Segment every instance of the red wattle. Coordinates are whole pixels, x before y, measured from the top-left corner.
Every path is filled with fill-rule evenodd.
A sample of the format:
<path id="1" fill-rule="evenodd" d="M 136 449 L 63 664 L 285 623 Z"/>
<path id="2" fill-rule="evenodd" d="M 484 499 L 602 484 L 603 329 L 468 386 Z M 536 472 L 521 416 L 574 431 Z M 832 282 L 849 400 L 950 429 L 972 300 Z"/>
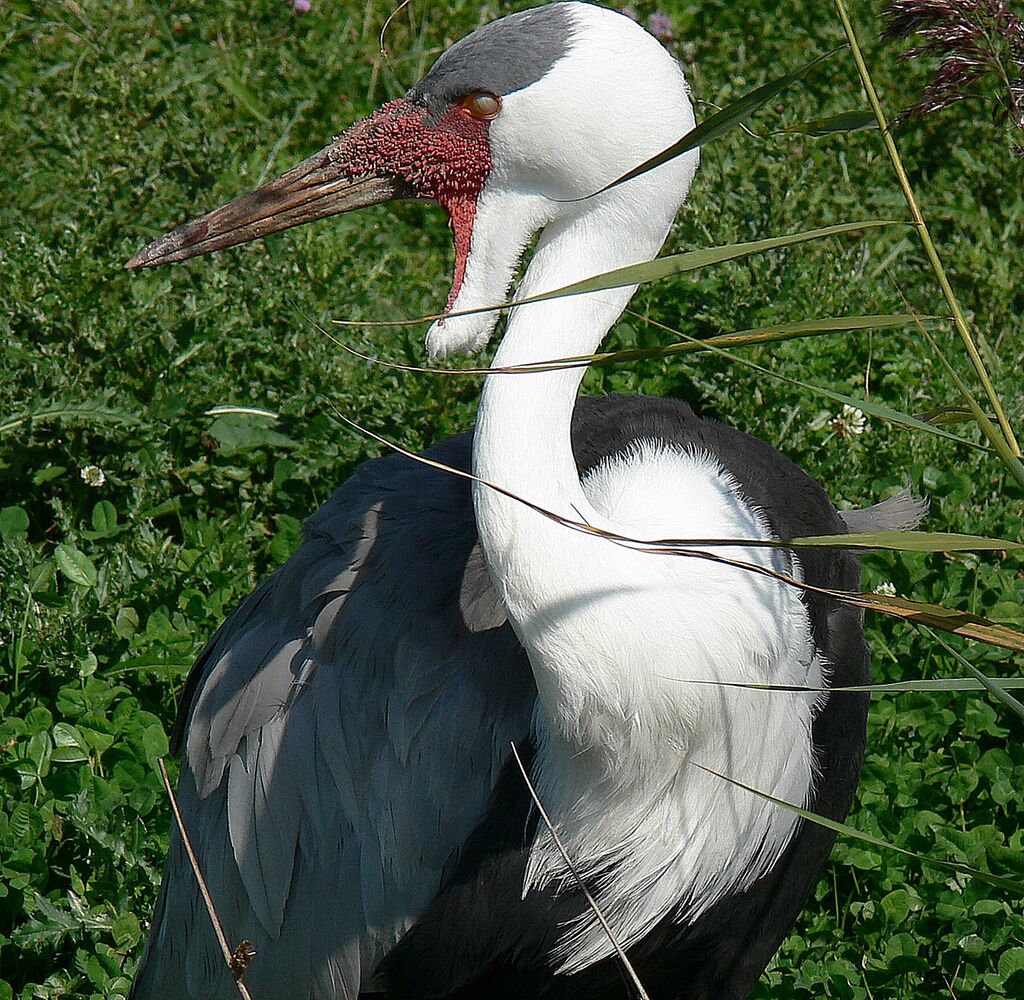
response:
<path id="1" fill-rule="evenodd" d="M 368 118 L 354 125 L 341 137 L 332 154 L 344 174 L 351 178 L 372 173 L 386 173 L 402 181 L 415 197 L 437 201 L 449 214 L 454 235 L 455 257 L 453 281 L 446 308 L 451 308 L 463 284 L 470 252 L 478 198 L 492 167 L 488 136 L 489 122 L 474 119 L 458 106 L 451 107 L 438 119 L 432 120 L 429 110 L 399 98 L 383 106 Z"/>

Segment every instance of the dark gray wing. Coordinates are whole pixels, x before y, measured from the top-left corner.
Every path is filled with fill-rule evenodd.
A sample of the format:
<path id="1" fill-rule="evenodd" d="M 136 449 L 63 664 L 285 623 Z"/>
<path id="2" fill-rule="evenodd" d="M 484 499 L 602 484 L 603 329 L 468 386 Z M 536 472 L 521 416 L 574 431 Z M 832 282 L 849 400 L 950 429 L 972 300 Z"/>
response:
<path id="1" fill-rule="evenodd" d="M 250 595 L 221 628 L 192 670 L 175 736 L 183 757 L 178 800 L 230 943 L 251 939 L 257 954 L 245 977 L 253 997 L 353 997 L 368 986 L 373 967 L 436 896 L 444 864 L 454 858 L 484 813 L 512 740 L 526 738 L 536 693 L 527 660 L 506 621 L 479 554 L 468 482 L 397 456 L 366 463 L 307 524 L 304 542 L 291 559 Z M 171 995 L 205 1000 L 238 996 L 226 972 L 178 835 L 174 831 L 151 936 L 132 993 L 139 1000 Z M 470 466 L 470 435 L 461 435 L 431 451 L 433 458 L 461 468 Z"/>

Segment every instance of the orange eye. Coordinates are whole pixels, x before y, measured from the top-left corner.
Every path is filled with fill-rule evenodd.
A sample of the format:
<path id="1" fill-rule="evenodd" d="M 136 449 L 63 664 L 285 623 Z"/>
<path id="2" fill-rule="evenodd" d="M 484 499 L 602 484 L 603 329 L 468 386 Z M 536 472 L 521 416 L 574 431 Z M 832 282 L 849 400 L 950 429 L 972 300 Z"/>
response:
<path id="1" fill-rule="evenodd" d="M 473 92 L 462 99 L 457 103 L 469 116 L 477 120 L 484 121 L 493 119 L 500 113 L 502 105 L 499 97 L 488 92 Z"/>

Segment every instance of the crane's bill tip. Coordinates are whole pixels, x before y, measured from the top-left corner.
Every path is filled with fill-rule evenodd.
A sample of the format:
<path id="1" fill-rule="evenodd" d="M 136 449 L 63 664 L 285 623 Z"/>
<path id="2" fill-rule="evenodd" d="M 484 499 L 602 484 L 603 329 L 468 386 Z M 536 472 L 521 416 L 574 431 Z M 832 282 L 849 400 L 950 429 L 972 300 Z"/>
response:
<path id="1" fill-rule="evenodd" d="M 222 238 L 216 241 L 211 238 L 208 220 L 214 213 L 183 225 L 141 248 L 124 266 L 129 270 L 151 268 L 184 260 L 202 253 L 219 248 L 223 245 L 233 245 L 229 239 Z"/>
<path id="2" fill-rule="evenodd" d="M 151 247 L 147 246 L 139 251 L 129 260 L 124 264 L 125 269 L 130 270 L 135 270 L 147 267 L 151 267 L 156 265 L 149 259 L 148 252 Z"/>

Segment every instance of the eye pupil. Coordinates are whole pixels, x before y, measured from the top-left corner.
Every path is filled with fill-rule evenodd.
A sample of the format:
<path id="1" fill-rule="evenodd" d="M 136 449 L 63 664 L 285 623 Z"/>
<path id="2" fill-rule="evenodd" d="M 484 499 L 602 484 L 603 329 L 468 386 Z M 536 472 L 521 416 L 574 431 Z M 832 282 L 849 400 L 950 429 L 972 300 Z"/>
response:
<path id="1" fill-rule="evenodd" d="M 474 119 L 481 120 L 489 120 L 495 118 L 501 110 L 501 101 L 499 97 L 487 92 L 475 92 L 465 97 L 459 102 L 459 106 Z"/>

